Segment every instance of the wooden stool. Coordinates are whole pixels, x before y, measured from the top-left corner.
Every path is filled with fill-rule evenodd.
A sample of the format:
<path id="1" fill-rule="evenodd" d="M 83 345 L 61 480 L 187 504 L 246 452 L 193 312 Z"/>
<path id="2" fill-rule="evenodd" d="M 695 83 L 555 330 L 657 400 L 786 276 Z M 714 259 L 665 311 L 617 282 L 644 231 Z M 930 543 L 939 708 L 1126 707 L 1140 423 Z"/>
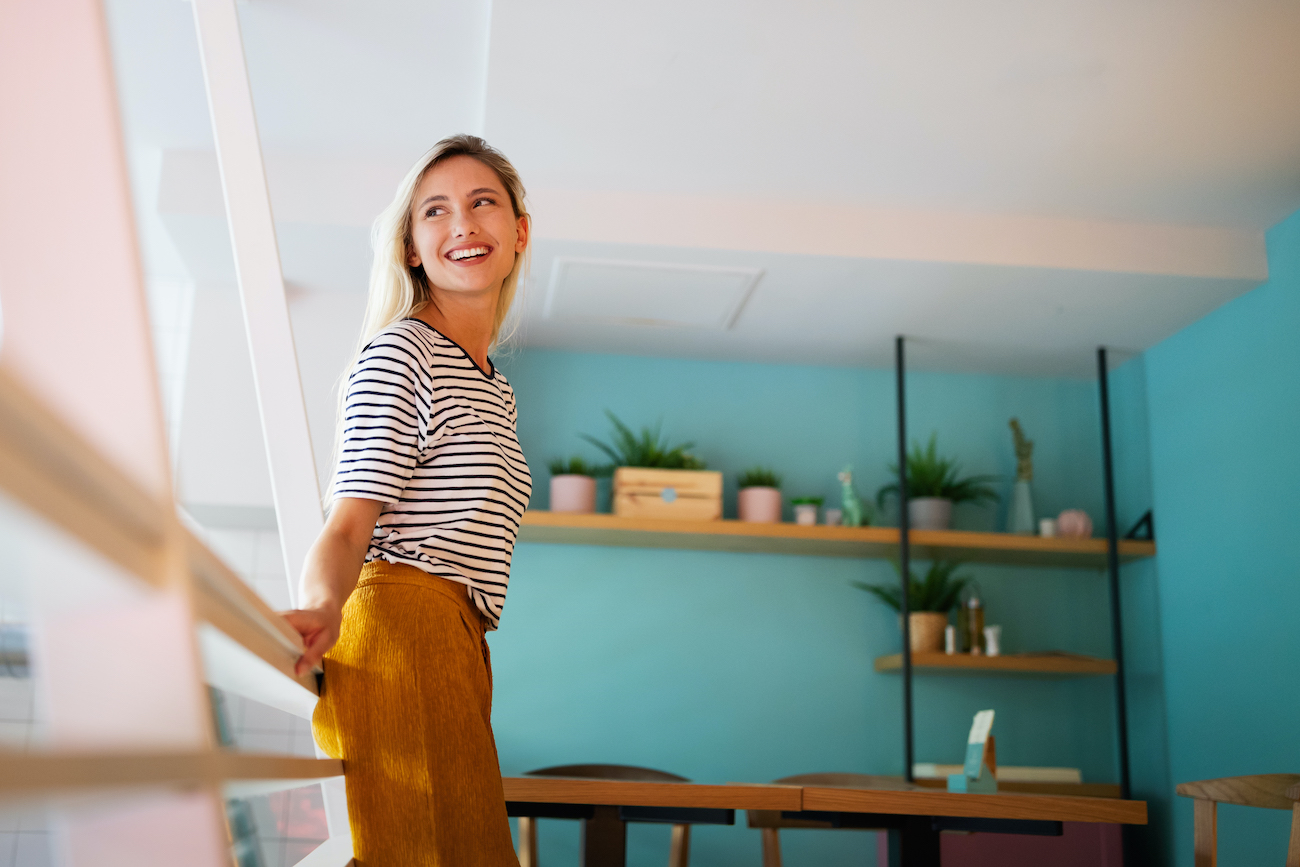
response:
<path id="1" fill-rule="evenodd" d="M 1180 784 L 1175 788 L 1178 795 L 1194 799 L 1194 867 L 1215 867 L 1217 860 L 1217 803 L 1228 803 L 1256 807 L 1288 810 L 1292 812 L 1292 817 L 1286 867 L 1300 867 L 1300 774 L 1268 774 L 1214 779 Z"/>
<path id="2" fill-rule="evenodd" d="M 618 858 L 620 864 L 625 855 L 627 821 L 655 822 L 672 820 L 650 818 L 652 809 L 667 815 L 673 811 L 656 808 L 642 809 L 635 817 L 625 818 L 618 807 L 595 807 L 593 817 L 581 817 L 583 863 Z M 528 772 L 528 776 L 543 776 L 648 782 L 691 782 L 686 778 L 662 771 L 634 766 L 598 764 L 579 764 L 544 768 Z M 519 815 L 519 867 L 539 867 L 536 827 L 537 817 Z M 690 823 L 673 822 L 672 836 L 668 867 L 689 867 Z"/>

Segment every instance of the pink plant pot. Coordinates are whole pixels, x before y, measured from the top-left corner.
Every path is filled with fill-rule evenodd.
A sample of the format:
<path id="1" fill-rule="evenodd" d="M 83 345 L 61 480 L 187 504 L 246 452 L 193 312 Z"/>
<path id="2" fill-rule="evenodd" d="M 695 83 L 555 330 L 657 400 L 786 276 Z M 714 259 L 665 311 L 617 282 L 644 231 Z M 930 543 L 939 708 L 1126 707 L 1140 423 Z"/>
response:
<path id="1" fill-rule="evenodd" d="M 588 475 L 554 475 L 550 481 L 550 510 L 554 512 L 581 513 L 594 513 L 596 500 L 596 480 Z"/>
<path id="2" fill-rule="evenodd" d="M 780 522 L 782 510 L 782 497 L 779 489 L 770 487 L 748 487 L 740 490 L 738 494 L 738 507 L 739 519 L 744 522 L 771 523 Z"/>

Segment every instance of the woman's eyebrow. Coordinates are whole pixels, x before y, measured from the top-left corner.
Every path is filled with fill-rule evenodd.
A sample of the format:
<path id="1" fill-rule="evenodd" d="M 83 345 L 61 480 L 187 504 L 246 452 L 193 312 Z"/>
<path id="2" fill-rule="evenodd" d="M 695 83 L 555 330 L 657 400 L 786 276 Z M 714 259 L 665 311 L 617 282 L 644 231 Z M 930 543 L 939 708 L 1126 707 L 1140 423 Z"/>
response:
<path id="1" fill-rule="evenodd" d="M 421 208 L 432 202 L 439 201 L 449 201 L 448 197 L 444 195 L 434 195 L 428 197 L 419 204 L 416 208 Z"/>

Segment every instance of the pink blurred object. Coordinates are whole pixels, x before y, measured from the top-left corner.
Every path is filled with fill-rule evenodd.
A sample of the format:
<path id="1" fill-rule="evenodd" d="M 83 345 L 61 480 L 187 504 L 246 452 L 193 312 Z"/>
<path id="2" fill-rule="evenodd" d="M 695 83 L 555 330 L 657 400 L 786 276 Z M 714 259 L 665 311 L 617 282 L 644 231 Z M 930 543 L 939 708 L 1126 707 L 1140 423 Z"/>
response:
<path id="1" fill-rule="evenodd" d="M 1086 512 L 1078 509 L 1068 509 L 1061 512 L 1057 520 L 1057 535 L 1067 537 L 1091 538 L 1093 527 L 1091 519 Z"/>
<path id="2" fill-rule="evenodd" d="M 596 481 L 592 476 L 564 474 L 551 477 L 550 485 L 550 510 L 554 512 L 577 513 L 594 513 L 596 501 Z"/>

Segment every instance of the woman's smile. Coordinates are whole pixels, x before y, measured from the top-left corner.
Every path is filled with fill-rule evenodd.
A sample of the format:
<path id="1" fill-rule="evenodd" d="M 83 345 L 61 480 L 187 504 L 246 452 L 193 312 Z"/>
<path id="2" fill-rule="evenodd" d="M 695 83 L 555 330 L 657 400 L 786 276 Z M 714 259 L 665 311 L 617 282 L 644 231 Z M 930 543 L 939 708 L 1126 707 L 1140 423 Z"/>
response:
<path id="1" fill-rule="evenodd" d="M 464 245 L 454 248 L 446 253 L 444 257 L 453 263 L 460 266 L 466 266 L 479 264 L 486 260 L 492 251 L 490 246 L 478 244 L 479 245 Z"/>

